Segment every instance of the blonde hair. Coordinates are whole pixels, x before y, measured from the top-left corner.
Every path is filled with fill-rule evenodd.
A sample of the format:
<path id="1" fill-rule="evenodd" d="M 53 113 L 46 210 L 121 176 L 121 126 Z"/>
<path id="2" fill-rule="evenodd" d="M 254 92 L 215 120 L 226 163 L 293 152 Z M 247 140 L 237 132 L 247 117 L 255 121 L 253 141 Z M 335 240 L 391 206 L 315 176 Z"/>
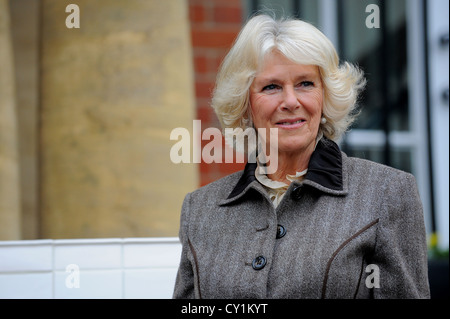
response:
<path id="1" fill-rule="evenodd" d="M 211 104 L 223 128 L 240 128 L 245 129 L 252 126 L 251 114 L 249 104 L 249 89 L 266 55 L 274 50 L 278 50 L 285 56 L 296 63 L 306 65 L 315 65 L 319 67 L 324 92 L 323 107 L 323 115 L 327 120 L 325 124 L 320 124 L 318 136 L 322 134 L 329 139 L 336 140 L 346 131 L 356 117 L 356 104 L 359 93 L 364 87 L 366 82 L 362 71 L 357 67 L 347 62 L 339 66 L 339 58 L 331 41 L 321 32 L 311 24 L 297 19 L 283 19 L 277 20 L 267 15 L 257 15 L 250 19 L 240 32 L 232 47 L 223 61 L 217 76 Z"/>

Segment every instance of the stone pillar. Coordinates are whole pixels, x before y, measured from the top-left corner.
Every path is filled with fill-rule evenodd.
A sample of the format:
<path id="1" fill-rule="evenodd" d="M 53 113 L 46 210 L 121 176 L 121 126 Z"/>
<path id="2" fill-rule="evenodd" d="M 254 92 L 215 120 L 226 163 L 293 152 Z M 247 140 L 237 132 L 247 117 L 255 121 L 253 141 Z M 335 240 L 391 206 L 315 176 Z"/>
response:
<path id="1" fill-rule="evenodd" d="M 39 238 L 38 186 L 37 181 L 38 165 L 38 151 L 37 147 L 38 137 L 39 83 L 39 64 L 38 60 L 39 50 L 39 10 L 40 2 L 35 0 L 9 0 L 11 24 L 11 35 L 14 54 L 14 60 L 16 101 L 18 132 L 18 143 L 20 186 L 22 239 L 34 239 Z"/>
<path id="2" fill-rule="evenodd" d="M 10 33 L 10 21 L 8 0 L 0 0 L 0 240 L 16 240 L 21 238 L 21 231 L 20 186 L 17 135 L 17 120 L 14 84 L 15 86 L 14 68 L 11 38 Z"/>
<path id="3" fill-rule="evenodd" d="M 149 237 L 156 236 L 177 236 L 181 206 L 185 194 L 197 187 L 197 166 L 174 164 L 170 161 L 170 150 L 175 142 L 170 140 L 170 131 L 177 127 L 191 128 L 195 113 L 192 75 L 191 54 L 187 6 L 184 0 L 159 1 L 85 0 L 70 1 L 54 0 L 42 0 L 41 81 L 40 188 L 41 238 Z M 80 11 L 80 28 L 66 28 L 66 5 L 76 2 Z"/>

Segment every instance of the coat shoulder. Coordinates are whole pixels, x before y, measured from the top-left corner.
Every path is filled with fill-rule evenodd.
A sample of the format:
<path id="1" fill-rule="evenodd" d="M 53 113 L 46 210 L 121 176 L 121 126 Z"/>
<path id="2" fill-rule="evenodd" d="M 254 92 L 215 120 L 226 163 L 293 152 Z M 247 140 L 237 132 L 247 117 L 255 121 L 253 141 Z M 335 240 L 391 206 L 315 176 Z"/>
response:
<path id="1" fill-rule="evenodd" d="M 407 178 L 411 178 L 413 174 L 389 166 L 368 160 L 360 158 L 353 157 L 349 157 L 345 156 L 345 160 L 343 161 L 347 163 L 347 169 L 350 174 L 363 175 L 367 177 L 381 178 L 385 178 L 389 177 L 390 179 L 401 178 L 399 179 Z"/>
<path id="2" fill-rule="evenodd" d="M 213 200 L 216 202 L 227 198 L 234 188 L 238 182 L 244 171 L 242 170 L 221 178 L 197 189 L 190 194 L 193 199 L 200 199 L 204 201 L 207 197 L 208 200 Z"/>
<path id="3" fill-rule="evenodd" d="M 410 195 L 418 192 L 416 179 L 412 174 L 389 166 L 364 159 L 349 157 L 344 160 L 344 168 L 347 172 L 348 184 L 354 189 L 365 189 L 370 192 L 370 190 L 375 191 L 383 190 L 385 195 L 395 202 L 403 199 L 402 196 L 409 192 Z"/>

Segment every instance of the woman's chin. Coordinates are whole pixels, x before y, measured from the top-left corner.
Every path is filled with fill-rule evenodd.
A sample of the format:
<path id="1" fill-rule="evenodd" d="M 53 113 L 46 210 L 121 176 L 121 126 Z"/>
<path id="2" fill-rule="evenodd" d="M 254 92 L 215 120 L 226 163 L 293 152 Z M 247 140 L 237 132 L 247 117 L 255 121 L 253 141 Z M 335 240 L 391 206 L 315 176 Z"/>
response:
<path id="1" fill-rule="evenodd" d="M 315 143 L 308 143 L 304 141 L 288 141 L 284 142 L 284 141 L 278 143 L 278 152 L 279 154 L 284 153 L 288 154 L 290 153 L 294 153 L 303 152 L 309 148 L 307 147 Z"/>

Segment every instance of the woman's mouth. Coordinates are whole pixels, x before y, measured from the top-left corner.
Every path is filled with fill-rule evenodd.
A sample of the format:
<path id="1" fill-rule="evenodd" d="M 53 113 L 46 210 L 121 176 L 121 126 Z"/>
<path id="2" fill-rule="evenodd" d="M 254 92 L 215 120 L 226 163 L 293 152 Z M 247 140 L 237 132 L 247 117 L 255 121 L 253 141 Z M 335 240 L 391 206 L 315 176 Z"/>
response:
<path id="1" fill-rule="evenodd" d="M 282 120 L 276 123 L 276 126 L 287 129 L 294 129 L 302 126 L 306 121 L 307 120 L 301 119 L 291 119 L 293 120 L 285 119 L 287 120 Z"/>

